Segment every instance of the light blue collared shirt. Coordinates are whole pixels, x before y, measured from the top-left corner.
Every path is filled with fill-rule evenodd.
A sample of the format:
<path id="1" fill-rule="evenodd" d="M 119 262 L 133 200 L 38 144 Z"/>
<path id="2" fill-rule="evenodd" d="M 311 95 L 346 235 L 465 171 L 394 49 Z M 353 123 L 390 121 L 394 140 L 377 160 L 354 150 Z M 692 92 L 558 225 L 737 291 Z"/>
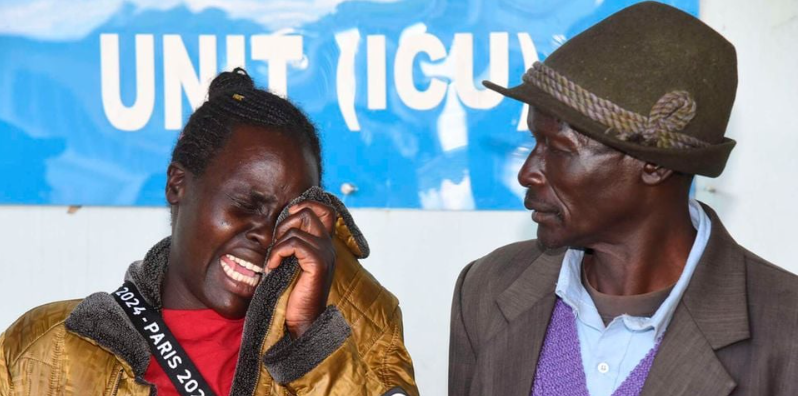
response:
<path id="1" fill-rule="evenodd" d="M 665 331 L 707 244 L 710 233 L 710 220 L 696 200 L 690 198 L 689 209 L 692 224 L 698 231 L 681 276 L 666 299 L 652 317 L 637 317 L 622 315 L 615 318 L 606 327 L 589 293 L 584 287 L 581 280 L 581 265 L 584 254 L 583 250 L 569 249 L 563 260 L 555 292 L 575 312 L 583 365 L 588 389 L 591 396 L 610 396 L 652 348 Z"/>

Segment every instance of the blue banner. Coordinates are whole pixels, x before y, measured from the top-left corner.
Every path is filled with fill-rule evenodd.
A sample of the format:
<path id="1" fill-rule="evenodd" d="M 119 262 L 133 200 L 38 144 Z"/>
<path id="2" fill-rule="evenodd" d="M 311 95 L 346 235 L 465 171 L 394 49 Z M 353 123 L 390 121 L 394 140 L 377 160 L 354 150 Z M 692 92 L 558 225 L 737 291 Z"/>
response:
<path id="1" fill-rule="evenodd" d="M 63 2 L 44 0 L 0 0 L 0 6 L 0 114 L 0 204 L 113 205 L 164 206 L 165 170 L 174 144 L 192 109 L 203 103 L 210 80 L 220 71 L 243 65 L 260 86 L 286 96 L 304 109 L 322 132 L 326 188 L 341 195 L 349 207 L 463 210 L 522 209 L 523 190 L 516 182 L 516 173 L 534 142 L 526 131 L 523 105 L 482 88 L 480 80 L 488 79 L 503 85 L 516 85 L 529 64 L 544 58 L 572 36 L 636 1 L 614 0 L 479 0 L 454 2 L 421 0 L 398 1 L 384 0 L 227 1 L 217 0 L 90 0 Z M 697 16 L 699 0 L 677 0 L 665 2 Z"/>

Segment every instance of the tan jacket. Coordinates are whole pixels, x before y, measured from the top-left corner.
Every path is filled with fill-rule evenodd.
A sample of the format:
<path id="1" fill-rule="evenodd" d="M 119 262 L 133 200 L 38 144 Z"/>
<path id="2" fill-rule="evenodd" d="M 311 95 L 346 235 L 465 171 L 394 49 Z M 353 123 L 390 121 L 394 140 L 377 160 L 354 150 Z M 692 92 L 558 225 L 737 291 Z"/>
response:
<path id="1" fill-rule="evenodd" d="M 797 297 L 797 276 L 771 264 L 738 245 L 727 232 L 712 209 L 702 205 L 712 222 L 710 239 L 665 334 L 641 393 L 645 396 L 797 395 Z M 505 246 L 465 267 L 457 282 L 452 307 L 449 371 L 449 392 L 450 396 L 485 395 L 530 395 L 539 355 L 556 299 L 555 289 L 565 250 L 544 250 L 533 240 Z"/>
<path id="2" fill-rule="evenodd" d="M 329 298 L 331 305 L 301 338 L 293 342 L 284 331 L 285 308 L 291 288 L 297 278 L 296 262 L 286 262 L 259 283 L 246 317 L 242 344 L 231 395 L 348 395 L 418 394 L 411 359 L 403 343 L 402 317 L 397 299 L 377 282 L 355 259 L 368 255 L 368 247 L 342 205 L 334 241 L 337 257 L 334 279 Z M 145 382 L 142 377 L 150 360 L 150 351 L 143 337 L 133 328 L 125 314 L 108 293 L 96 293 L 82 300 L 56 302 L 33 309 L 16 321 L 0 338 L 0 395 L 154 395 L 155 387 Z M 143 261 L 132 264 L 125 278 L 133 282 L 152 306 L 161 309 L 160 288 L 170 244 L 168 238 L 154 246 Z"/>

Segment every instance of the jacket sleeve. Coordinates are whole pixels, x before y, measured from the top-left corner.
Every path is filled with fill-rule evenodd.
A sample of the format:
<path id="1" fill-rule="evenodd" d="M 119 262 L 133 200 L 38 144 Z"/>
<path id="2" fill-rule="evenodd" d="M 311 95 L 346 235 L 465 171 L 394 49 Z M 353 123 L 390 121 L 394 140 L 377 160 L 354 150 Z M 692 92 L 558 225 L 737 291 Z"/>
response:
<path id="1" fill-rule="evenodd" d="M 292 393 L 298 395 L 400 395 L 417 396 L 418 392 L 415 384 L 411 359 L 403 343 L 401 310 L 396 306 L 389 322 L 370 349 L 376 348 L 382 358 L 377 361 L 368 361 L 361 356 L 349 325 L 335 305 L 330 305 L 311 327 L 298 340 L 292 340 L 286 330 L 284 337 L 268 351 L 264 359 L 265 364 L 272 377 Z"/>
<path id="2" fill-rule="evenodd" d="M 464 319 L 462 303 L 462 290 L 466 276 L 473 263 L 464 268 L 459 276 L 455 287 L 451 311 L 450 338 L 449 360 L 448 393 L 451 396 L 463 396 L 469 394 L 469 387 L 472 380 L 476 360 L 476 356 Z"/>
<path id="3" fill-rule="evenodd" d="M 8 370 L 8 364 L 6 360 L 5 352 L 5 332 L 0 335 L 0 396 L 5 396 L 10 395 L 10 383 L 11 379 L 10 374 Z"/>

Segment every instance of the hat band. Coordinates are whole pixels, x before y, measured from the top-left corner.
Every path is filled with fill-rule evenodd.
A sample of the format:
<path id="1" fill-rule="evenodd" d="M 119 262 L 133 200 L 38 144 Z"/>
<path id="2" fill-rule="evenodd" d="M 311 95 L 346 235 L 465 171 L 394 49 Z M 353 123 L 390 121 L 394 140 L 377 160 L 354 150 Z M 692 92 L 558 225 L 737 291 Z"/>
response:
<path id="1" fill-rule="evenodd" d="M 709 143 L 679 132 L 694 118 L 696 111 L 696 104 L 688 92 L 680 90 L 667 93 L 660 98 L 653 106 L 648 117 L 625 109 L 608 100 L 601 98 L 576 84 L 541 62 L 535 62 L 523 77 L 523 81 L 541 89 L 585 116 L 607 127 L 605 133 L 623 141 L 636 143 L 644 146 L 677 149 L 687 149 L 709 147 Z"/>

